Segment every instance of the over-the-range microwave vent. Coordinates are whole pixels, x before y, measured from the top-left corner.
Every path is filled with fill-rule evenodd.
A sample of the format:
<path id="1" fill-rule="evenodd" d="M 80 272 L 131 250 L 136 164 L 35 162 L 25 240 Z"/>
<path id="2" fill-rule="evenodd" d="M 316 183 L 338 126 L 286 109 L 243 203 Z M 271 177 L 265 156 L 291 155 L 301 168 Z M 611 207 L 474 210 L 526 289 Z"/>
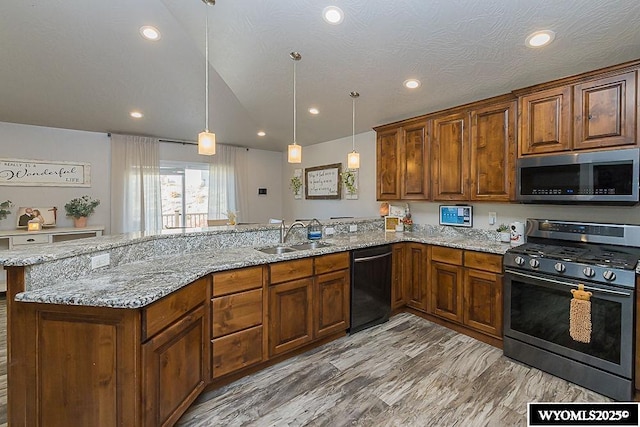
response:
<path id="1" fill-rule="evenodd" d="M 623 205 L 635 205 L 639 203 L 640 186 L 639 177 L 640 148 L 628 149 L 527 157 L 517 160 L 517 200 L 523 203 L 552 204 L 577 204 L 618 206 Z"/>

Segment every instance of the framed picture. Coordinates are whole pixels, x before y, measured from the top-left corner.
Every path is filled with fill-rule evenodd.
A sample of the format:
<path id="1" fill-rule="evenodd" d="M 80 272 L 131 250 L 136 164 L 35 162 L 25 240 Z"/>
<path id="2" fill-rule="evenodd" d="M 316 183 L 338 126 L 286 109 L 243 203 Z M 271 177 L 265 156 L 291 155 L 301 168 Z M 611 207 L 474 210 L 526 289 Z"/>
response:
<path id="1" fill-rule="evenodd" d="M 309 168 L 305 168 L 305 181 L 304 185 L 305 199 L 341 199 L 341 163 L 340 163 Z"/>
<path id="2" fill-rule="evenodd" d="M 19 207 L 17 211 L 17 228 L 21 228 L 26 229 L 30 221 L 38 220 L 43 227 L 52 227 L 56 226 L 57 211 L 57 207 Z"/>
<path id="3" fill-rule="evenodd" d="M 401 218 L 396 216 L 385 216 L 385 232 L 395 232 L 396 230 L 396 226 L 400 224 L 400 222 Z"/>

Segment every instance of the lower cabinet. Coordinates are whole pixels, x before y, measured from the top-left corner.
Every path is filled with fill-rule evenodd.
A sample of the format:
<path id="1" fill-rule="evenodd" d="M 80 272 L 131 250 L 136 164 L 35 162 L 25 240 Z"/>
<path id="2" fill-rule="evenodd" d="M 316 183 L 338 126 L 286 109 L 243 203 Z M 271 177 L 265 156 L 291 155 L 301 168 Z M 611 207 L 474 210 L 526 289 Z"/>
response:
<path id="1" fill-rule="evenodd" d="M 429 312 L 437 316 L 456 322 L 462 323 L 463 317 L 463 278 L 462 263 L 463 251 L 459 249 L 449 248 L 434 246 L 431 252 L 431 268 L 430 275 L 431 295 L 429 307 Z"/>
<path id="2" fill-rule="evenodd" d="M 428 254 L 430 249 L 428 245 L 417 243 L 408 243 L 405 247 L 405 269 L 404 273 L 406 302 L 407 306 L 423 311 L 427 311 L 428 305 L 428 272 L 429 258 Z"/>
<path id="3" fill-rule="evenodd" d="M 349 253 L 344 252 L 311 258 L 283 262 L 270 265 L 269 307 L 269 356 L 276 356 L 298 348 L 314 340 L 347 330 L 349 326 L 350 312 L 350 296 Z"/>
<path id="4" fill-rule="evenodd" d="M 405 306 L 407 302 L 404 282 L 405 284 L 404 276 L 406 269 L 405 265 L 406 263 L 405 249 L 407 244 L 403 243 L 397 243 L 392 245 L 392 285 L 391 293 L 392 297 L 391 306 L 393 310 L 401 308 Z"/>

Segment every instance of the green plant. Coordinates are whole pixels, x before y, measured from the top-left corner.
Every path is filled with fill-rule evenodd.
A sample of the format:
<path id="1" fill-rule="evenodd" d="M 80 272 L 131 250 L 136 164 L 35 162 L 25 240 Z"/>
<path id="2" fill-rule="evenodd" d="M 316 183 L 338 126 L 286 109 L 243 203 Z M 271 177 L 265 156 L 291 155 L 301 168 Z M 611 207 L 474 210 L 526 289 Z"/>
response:
<path id="1" fill-rule="evenodd" d="M 498 232 L 508 232 L 509 230 L 508 226 L 507 225 L 503 223 L 504 224 L 500 224 L 496 230 Z"/>
<path id="2" fill-rule="evenodd" d="M 12 207 L 13 206 L 11 201 L 9 200 L 3 201 L 5 202 L 0 203 L 0 220 L 5 219 L 11 212 L 8 208 Z"/>
<path id="3" fill-rule="evenodd" d="M 349 194 L 354 194 L 357 192 L 356 181 L 356 175 L 354 171 L 348 170 L 346 171 L 341 173 L 341 175 L 342 181 L 345 186 L 346 189 Z"/>
<path id="4" fill-rule="evenodd" d="M 302 186 L 302 182 L 301 177 L 296 175 L 291 178 L 290 183 L 290 187 L 296 195 L 299 194 L 300 190 Z"/>
<path id="5" fill-rule="evenodd" d="M 72 199 L 67 203 L 65 204 L 65 208 L 67 216 L 70 216 L 75 218 L 86 217 L 94 213 L 96 207 L 100 204 L 100 200 L 94 199 L 86 195 L 81 197 Z"/>

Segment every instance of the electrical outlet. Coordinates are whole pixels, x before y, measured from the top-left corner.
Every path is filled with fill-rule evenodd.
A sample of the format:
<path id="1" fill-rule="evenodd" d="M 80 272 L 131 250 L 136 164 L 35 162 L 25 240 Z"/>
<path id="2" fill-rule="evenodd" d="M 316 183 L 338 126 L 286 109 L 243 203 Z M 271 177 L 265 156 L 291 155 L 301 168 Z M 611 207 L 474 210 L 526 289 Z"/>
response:
<path id="1" fill-rule="evenodd" d="M 351 224 L 349 227 L 349 231 L 352 232 L 357 232 L 358 228 L 357 224 Z"/>
<path id="2" fill-rule="evenodd" d="M 110 256 L 109 252 L 104 254 L 98 255 L 91 257 L 91 267 L 92 269 L 96 269 L 102 267 L 109 266 L 110 264 Z"/>
<path id="3" fill-rule="evenodd" d="M 332 227 L 326 227 L 325 230 L 325 235 L 327 235 L 327 236 L 335 234 L 335 229 Z"/>
<path id="4" fill-rule="evenodd" d="M 489 225 L 495 225 L 497 221 L 497 216 L 496 212 L 489 212 Z"/>

